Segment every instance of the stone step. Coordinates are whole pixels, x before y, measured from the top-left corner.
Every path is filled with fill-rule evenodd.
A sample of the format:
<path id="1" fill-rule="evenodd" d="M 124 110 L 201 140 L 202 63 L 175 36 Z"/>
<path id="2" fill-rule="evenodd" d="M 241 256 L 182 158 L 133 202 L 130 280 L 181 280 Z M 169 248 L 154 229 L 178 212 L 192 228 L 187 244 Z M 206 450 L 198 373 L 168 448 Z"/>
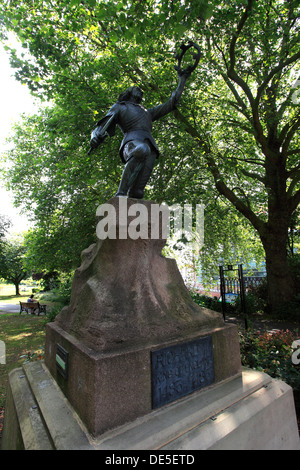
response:
<path id="1" fill-rule="evenodd" d="M 145 416 L 107 432 L 95 439 L 89 434 L 44 364 L 44 362 L 27 363 L 23 368 L 12 371 L 9 377 L 9 390 L 4 427 L 2 449 L 11 449 L 24 448 L 28 450 L 94 450 L 111 451 L 126 450 L 173 451 L 206 450 L 210 449 L 227 450 L 300 450 L 300 444 L 292 389 L 286 384 L 260 372 L 244 369 L 241 375 L 211 386 L 149 413 Z"/>
<path id="2" fill-rule="evenodd" d="M 52 449 L 61 450 L 91 450 L 93 449 L 82 426 L 80 425 L 76 414 L 41 361 L 24 364 L 22 368 L 13 370 L 9 376 L 10 390 L 10 395 L 15 407 L 17 425 L 10 423 L 7 418 L 4 425 L 5 428 L 2 448 L 9 448 L 10 444 L 9 441 L 13 440 L 11 433 L 15 433 L 13 427 L 19 427 L 23 444 L 24 450 L 48 450 Z M 8 410 L 8 414 L 13 415 L 11 403 L 7 403 Z"/>
<path id="3" fill-rule="evenodd" d="M 9 376 L 9 384 L 8 393 L 5 410 L 5 416 L 4 429 L 2 443 L 2 449 L 9 450 L 21 449 L 30 450 L 50 450 L 54 449 L 54 445 L 45 425 L 43 418 L 24 371 L 23 368 L 13 369 Z"/>

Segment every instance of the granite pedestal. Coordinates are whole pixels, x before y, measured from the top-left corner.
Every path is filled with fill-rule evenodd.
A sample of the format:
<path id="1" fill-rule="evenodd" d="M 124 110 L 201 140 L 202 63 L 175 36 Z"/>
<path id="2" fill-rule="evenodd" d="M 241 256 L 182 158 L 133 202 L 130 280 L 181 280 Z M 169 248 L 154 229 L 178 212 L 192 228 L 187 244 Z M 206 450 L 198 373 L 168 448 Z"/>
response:
<path id="1" fill-rule="evenodd" d="M 45 364 L 91 433 L 96 436 L 132 420 L 187 394 L 240 373 L 241 367 L 237 329 L 232 325 L 225 325 L 221 314 L 200 307 L 194 303 L 182 279 L 175 260 L 164 257 L 161 252 L 166 242 L 163 215 L 156 224 L 156 238 L 153 239 L 153 213 L 159 206 L 151 201 L 140 201 L 124 198 L 112 198 L 106 206 L 113 209 L 116 216 L 110 227 L 110 236 L 96 243 L 83 252 L 82 265 L 77 269 L 73 280 L 71 302 L 56 318 L 55 322 L 47 325 L 45 353 Z M 133 239 L 128 236 L 131 224 L 136 220 L 132 215 L 137 207 L 144 212 L 143 227 L 143 238 Z M 157 361 L 157 371 L 154 365 L 155 357 Z M 145 237 L 145 226 L 147 230 L 148 238 Z"/>
<path id="2" fill-rule="evenodd" d="M 198 306 L 193 301 L 183 281 L 175 261 L 164 257 L 161 252 L 166 242 L 162 219 L 155 238 L 126 238 L 136 207 L 137 200 L 114 198 L 107 203 L 116 211 L 115 223 L 110 228 L 115 236 L 100 240 L 83 252 L 81 265 L 74 274 L 70 305 L 62 310 L 53 323 L 47 325 L 44 363 L 31 364 L 11 373 L 4 433 L 4 448 L 13 448 L 19 445 L 28 448 L 52 447 L 56 449 L 91 448 L 123 448 L 167 448 L 172 440 L 172 448 L 188 448 L 191 444 L 203 449 L 225 444 L 217 434 L 211 443 L 202 444 L 203 422 L 210 434 L 210 419 L 226 408 L 233 411 L 237 401 L 240 407 L 241 424 L 251 420 L 252 429 L 261 422 L 255 410 L 259 408 L 265 418 L 271 410 L 281 416 L 288 402 L 290 407 L 289 422 L 295 421 L 290 391 L 285 385 L 272 386 L 273 393 L 264 393 L 264 380 L 260 380 L 255 390 L 261 390 L 259 397 L 254 399 L 253 413 L 247 417 L 247 394 L 254 387 L 244 389 L 240 355 L 238 333 L 235 325 L 225 324 L 221 314 Z M 147 217 L 146 225 L 149 235 L 153 226 L 152 209 L 157 210 L 157 205 L 150 201 L 138 201 Z M 199 437 L 183 442 L 182 436 L 201 426 Z M 290 448 L 296 445 L 293 435 L 288 435 L 286 447 Z M 239 436 L 239 424 L 228 435 L 222 427 L 223 435 Z M 168 422 L 181 415 L 185 421 L 173 422 L 170 435 Z M 271 427 L 266 427 L 262 432 L 265 436 L 265 442 L 269 442 Z M 148 435 L 147 443 L 138 437 L 138 428 Z M 155 440 L 151 434 L 156 428 L 162 430 Z M 124 218 L 124 203 L 129 211 Z M 231 394 L 226 397 L 229 382 Z M 277 436 L 279 440 L 282 433 L 280 429 Z M 43 439 L 38 440 L 39 432 Z"/>
<path id="3" fill-rule="evenodd" d="M 180 393 L 182 388 L 185 384 L 185 372 L 179 369 L 182 365 L 176 367 L 176 359 L 171 368 L 166 366 L 159 372 L 159 376 L 154 383 L 153 354 L 167 351 L 167 361 L 169 352 L 175 346 L 182 345 L 187 347 L 195 341 L 204 338 L 211 338 L 213 349 L 212 365 L 208 362 L 209 370 L 203 370 L 196 364 L 194 354 L 184 362 L 190 376 L 194 375 L 195 389 L 191 383 L 186 395 L 207 385 L 218 382 L 241 373 L 241 368 L 237 334 L 235 325 L 227 325 L 183 338 L 179 341 L 162 341 L 157 344 L 153 343 L 137 348 L 131 348 L 107 352 L 96 352 L 85 346 L 54 323 L 47 326 L 46 353 L 46 365 L 67 398 L 79 415 L 92 435 L 96 436 L 100 434 L 146 414 L 159 407 L 153 400 L 154 392 L 158 395 L 158 403 L 167 404 L 185 395 Z M 69 354 L 67 379 L 63 377 L 57 367 L 56 356 L 56 350 L 57 344 L 61 345 Z M 206 376 L 212 374 L 213 380 L 206 383 Z M 200 379 L 197 383 L 197 373 Z"/>

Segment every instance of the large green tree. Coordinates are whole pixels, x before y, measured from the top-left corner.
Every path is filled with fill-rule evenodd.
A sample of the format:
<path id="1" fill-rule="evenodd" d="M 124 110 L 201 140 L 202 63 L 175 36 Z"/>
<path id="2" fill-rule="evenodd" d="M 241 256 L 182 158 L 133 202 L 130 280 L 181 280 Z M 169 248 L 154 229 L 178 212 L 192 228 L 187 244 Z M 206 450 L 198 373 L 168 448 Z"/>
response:
<path id="1" fill-rule="evenodd" d="M 1 252 L 1 247 L 5 239 L 5 237 L 10 226 L 11 226 L 11 222 L 10 220 L 7 216 L 1 215 L 0 216 L 0 250 Z"/>
<path id="2" fill-rule="evenodd" d="M 0 276 L 8 282 L 14 284 L 16 291 L 16 295 L 20 295 L 19 286 L 21 281 L 26 278 L 27 274 L 24 265 L 25 267 L 24 259 L 26 250 L 24 244 L 21 240 L 17 239 L 13 239 L 9 240 L 6 240 L 4 246 L 3 250 L 0 254 Z"/>
<path id="3" fill-rule="evenodd" d="M 62 169 L 67 158 L 74 175 L 81 155 L 87 168 L 93 165 L 87 158 L 84 145 L 89 133 L 88 124 L 108 108 L 125 86 L 135 83 L 145 91 L 148 106 L 164 101 L 177 84 L 173 68 L 174 52 L 183 39 L 192 39 L 203 47 L 203 58 L 186 91 L 180 108 L 175 114 L 176 122 L 168 118 L 156 134 L 164 157 L 157 166 L 155 175 L 161 176 L 156 188 L 165 188 L 165 171 L 169 177 L 165 201 L 172 202 L 204 198 L 212 185 L 256 230 L 265 249 L 268 279 L 269 301 L 272 307 L 293 297 L 294 288 L 287 261 L 287 244 L 290 222 L 300 202 L 299 132 L 300 120 L 299 107 L 293 86 L 299 75 L 299 25 L 300 7 L 295 0 L 256 0 L 204 1 L 194 0 L 128 1 L 80 0 L 43 2 L 39 0 L 22 0 L 1 5 L 4 26 L 16 32 L 31 58 L 19 56 L 12 50 L 12 63 L 16 68 L 18 78 L 29 86 L 33 92 L 48 99 L 53 99 L 63 112 L 57 126 L 55 141 L 60 157 L 52 152 L 53 165 Z M 108 157 L 108 153 L 103 153 L 107 158 L 107 166 L 96 162 L 102 182 L 101 195 L 105 195 L 104 186 L 113 187 L 120 171 Z M 41 148 L 41 161 L 47 161 L 51 148 L 44 149 L 48 140 L 46 136 Z M 65 204 L 79 197 L 77 192 L 71 197 L 64 182 L 65 198 L 60 198 Z M 90 190 L 99 196 L 99 186 L 93 177 Z M 185 184 L 176 190 L 177 174 Z M 117 148 L 112 140 L 106 148 L 115 152 Z M 47 120 L 44 133 L 49 135 Z M 153 196 L 161 194 L 153 188 Z M 68 127 L 67 138 L 62 134 Z M 58 192 L 53 181 L 53 192 Z"/>
<path id="4" fill-rule="evenodd" d="M 231 2 L 228 10 L 217 15 L 205 28 L 208 63 L 215 72 L 222 80 L 227 90 L 226 94 L 214 93 L 220 103 L 218 121 L 222 130 L 222 138 L 217 142 L 213 139 L 204 146 L 207 161 L 218 191 L 238 209 L 252 224 L 259 234 L 265 250 L 268 279 L 269 302 L 274 308 L 282 301 L 287 301 L 294 295 L 295 289 L 287 261 L 287 248 L 288 230 L 291 218 L 300 202 L 299 134 L 300 120 L 299 106 L 293 99 L 293 82 L 298 77 L 300 53 L 299 44 L 299 6 L 297 2 L 289 1 L 279 2 L 273 1 L 267 2 L 250 0 L 246 2 Z M 235 177 L 230 179 L 226 174 L 227 170 L 234 169 Z"/>

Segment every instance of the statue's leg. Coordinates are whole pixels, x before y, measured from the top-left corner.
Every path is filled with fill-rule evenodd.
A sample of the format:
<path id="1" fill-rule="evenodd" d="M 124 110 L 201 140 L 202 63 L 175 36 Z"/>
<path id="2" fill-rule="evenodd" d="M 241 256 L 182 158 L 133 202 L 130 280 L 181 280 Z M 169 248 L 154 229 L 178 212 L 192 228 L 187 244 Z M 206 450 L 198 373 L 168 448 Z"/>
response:
<path id="1" fill-rule="evenodd" d="M 118 189 L 117 196 L 126 195 L 128 191 L 134 184 L 136 180 L 142 171 L 148 156 L 152 153 L 149 146 L 147 143 L 136 141 L 131 141 L 133 142 L 128 142 L 125 146 L 123 153 L 124 158 L 127 162 L 123 172 L 122 178 Z"/>
<path id="2" fill-rule="evenodd" d="M 130 189 L 129 193 L 129 197 L 137 198 L 141 199 L 144 195 L 144 190 L 147 183 L 150 178 L 153 169 L 157 156 L 156 152 L 152 151 L 151 152 L 147 157 L 142 169 L 141 170 L 138 175 Z"/>
<path id="3" fill-rule="evenodd" d="M 130 183 L 139 167 L 139 162 L 138 162 L 133 158 L 127 162 L 125 166 L 119 186 L 118 191 L 116 195 L 119 196 L 127 195 L 128 191 L 130 187 Z"/>

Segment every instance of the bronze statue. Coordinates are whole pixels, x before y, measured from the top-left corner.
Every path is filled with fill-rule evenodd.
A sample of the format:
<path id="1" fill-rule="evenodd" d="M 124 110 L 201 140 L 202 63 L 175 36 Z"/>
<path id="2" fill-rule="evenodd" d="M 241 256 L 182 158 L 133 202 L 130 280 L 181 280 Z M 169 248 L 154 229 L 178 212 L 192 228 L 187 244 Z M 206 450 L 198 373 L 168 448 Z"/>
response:
<path id="1" fill-rule="evenodd" d="M 144 189 L 151 175 L 156 159 L 159 155 L 159 151 L 156 143 L 151 133 L 152 129 L 152 123 L 167 114 L 176 109 L 181 97 L 186 81 L 198 64 L 200 57 L 200 48 L 195 44 L 190 41 L 188 46 L 182 45 L 181 47 L 182 53 L 177 56 L 179 65 L 175 67 L 179 78 L 178 87 L 167 102 L 149 109 L 145 109 L 141 104 L 143 97 L 143 92 L 138 86 L 132 86 L 119 96 L 118 101 L 111 107 L 106 116 L 97 123 L 97 126 L 92 133 L 90 144 L 91 148 L 89 153 L 100 145 L 108 135 L 112 137 L 115 133 L 115 128 L 117 124 L 124 135 L 120 148 L 120 156 L 125 166 L 120 184 L 116 196 L 127 196 L 140 199 L 144 196 Z M 193 46 L 198 51 L 194 56 L 195 62 L 193 66 L 189 66 L 184 70 L 181 69 L 181 62 L 186 51 Z"/>

